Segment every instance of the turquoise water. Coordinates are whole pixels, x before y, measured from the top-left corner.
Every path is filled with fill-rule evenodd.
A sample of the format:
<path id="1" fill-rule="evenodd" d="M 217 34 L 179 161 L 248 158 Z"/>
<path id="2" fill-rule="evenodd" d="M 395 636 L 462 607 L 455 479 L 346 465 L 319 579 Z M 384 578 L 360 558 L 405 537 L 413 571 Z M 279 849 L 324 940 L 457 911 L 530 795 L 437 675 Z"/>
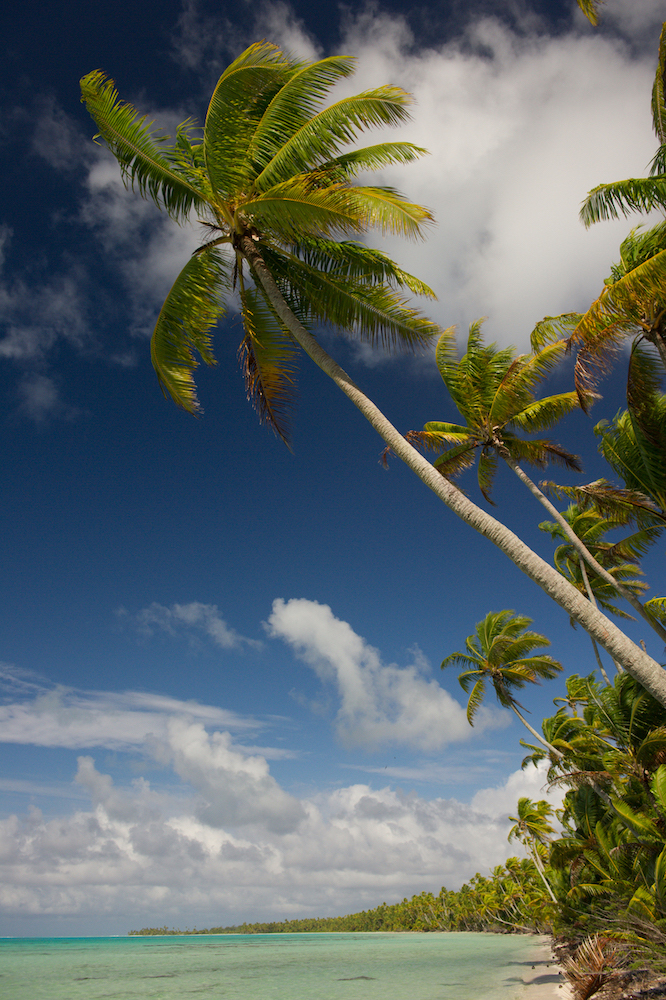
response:
<path id="1" fill-rule="evenodd" d="M 0 940 L 0 997 L 17 1000 L 179 1000 L 190 997 L 209 1000 L 391 1000 L 513 1000 L 522 994 L 521 980 L 538 946 L 535 938 L 483 934 L 324 934 L 224 935 L 106 938 L 29 938 Z"/>

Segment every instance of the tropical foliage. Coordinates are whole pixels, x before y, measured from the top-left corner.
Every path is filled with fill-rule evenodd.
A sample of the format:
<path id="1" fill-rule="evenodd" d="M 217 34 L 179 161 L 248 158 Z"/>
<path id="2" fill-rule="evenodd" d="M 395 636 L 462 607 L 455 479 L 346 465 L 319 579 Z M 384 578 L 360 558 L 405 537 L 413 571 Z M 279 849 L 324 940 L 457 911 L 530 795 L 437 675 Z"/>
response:
<path id="1" fill-rule="evenodd" d="M 417 238 L 431 217 L 427 210 L 409 202 L 391 187 L 359 185 L 355 179 L 359 173 L 414 160 L 426 151 L 408 142 L 386 142 L 363 148 L 351 148 L 358 136 L 368 128 L 397 124 L 408 119 L 409 96 L 397 87 L 379 87 L 322 107 L 331 88 L 354 71 L 354 59 L 338 55 L 312 63 L 295 61 L 266 41 L 249 46 L 220 76 L 201 128 L 190 118 L 179 126 L 173 139 L 161 133 L 131 106 L 120 100 L 113 81 L 98 69 L 81 80 L 82 98 L 100 130 L 99 134 L 118 161 L 126 182 L 182 223 L 196 217 L 204 229 L 202 243 L 182 269 L 159 313 L 150 350 L 160 384 L 178 405 L 193 413 L 199 409 L 193 375 L 197 355 L 207 364 L 214 363 L 211 330 L 226 313 L 232 291 L 239 295 L 243 330 L 239 353 L 247 393 L 261 416 L 286 442 L 297 349 L 283 310 L 307 327 L 325 323 L 369 342 L 420 348 L 432 338 L 438 328 L 407 303 L 409 293 L 433 296 L 425 284 L 398 268 L 386 255 L 352 239 L 372 227 Z M 266 272 L 272 280 L 268 289 L 262 278 Z"/>

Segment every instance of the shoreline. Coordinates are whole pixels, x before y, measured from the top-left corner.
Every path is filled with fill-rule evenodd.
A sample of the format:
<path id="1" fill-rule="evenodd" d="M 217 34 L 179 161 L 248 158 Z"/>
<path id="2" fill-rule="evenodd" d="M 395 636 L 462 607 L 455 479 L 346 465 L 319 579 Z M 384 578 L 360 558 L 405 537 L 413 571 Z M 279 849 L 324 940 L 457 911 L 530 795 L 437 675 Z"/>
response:
<path id="1" fill-rule="evenodd" d="M 558 961 L 553 952 L 551 937 L 545 935 L 540 935 L 535 940 L 535 946 L 531 958 L 531 968 L 525 970 L 522 975 L 522 985 L 518 1000 L 521 1000 L 571 1000 L 571 993 L 562 972 Z"/>

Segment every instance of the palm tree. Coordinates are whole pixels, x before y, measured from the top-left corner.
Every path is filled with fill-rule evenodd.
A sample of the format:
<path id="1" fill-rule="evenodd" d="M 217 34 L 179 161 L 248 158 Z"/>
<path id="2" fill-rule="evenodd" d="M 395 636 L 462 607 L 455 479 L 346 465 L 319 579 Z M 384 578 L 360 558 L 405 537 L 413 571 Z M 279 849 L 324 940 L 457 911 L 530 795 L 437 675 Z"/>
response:
<path id="1" fill-rule="evenodd" d="M 638 578 L 643 575 L 636 563 L 661 531 L 660 526 L 649 526 L 615 542 L 605 541 L 607 532 L 618 528 L 618 520 L 602 515 L 598 509 L 571 504 L 562 516 L 596 559 L 614 579 L 621 581 L 624 588 L 630 590 L 637 597 L 649 586 Z M 557 569 L 596 606 L 601 606 L 605 612 L 624 618 L 632 617 L 613 603 L 617 592 L 616 588 L 611 588 L 605 580 L 595 575 L 588 576 L 584 562 L 563 531 L 559 523 L 546 521 L 539 525 L 540 529 L 549 533 L 554 540 L 562 542 L 554 552 L 554 562 Z M 596 640 L 591 639 L 597 663 L 606 683 L 610 683 L 602 664 Z"/>
<path id="2" fill-rule="evenodd" d="M 443 450 L 433 464 L 444 477 L 455 477 L 472 464 L 479 453 L 478 482 L 484 496 L 490 503 L 490 490 L 500 457 L 553 517 L 580 557 L 612 591 L 620 593 L 666 642 L 666 632 L 638 600 L 634 588 L 624 586 L 621 576 L 612 574 L 593 555 L 583 540 L 521 467 L 521 460 L 543 469 L 550 460 L 580 472 L 577 457 L 549 439 L 528 439 L 518 436 L 514 430 L 532 433 L 548 428 L 579 405 L 579 395 L 573 391 L 536 399 L 535 389 L 562 357 L 567 348 L 564 340 L 547 344 L 535 355 L 516 355 L 515 348 L 498 349 L 494 344 L 484 345 L 481 333 L 481 322 L 470 327 L 466 353 L 458 360 L 454 354 L 449 330 L 439 339 L 436 352 L 436 361 L 441 377 L 466 424 L 430 421 L 421 432 L 407 432 L 408 440 L 429 449 Z"/>
<path id="3" fill-rule="evenodd" d="M 458 651 L 447 656 L 441 663 L 442 670 L 452 665 L 467 667 L 458 677 L 462 689 L 468 694 L 467 717 L 471 726 L 484 697 L 488 683 L 493 687 L 498 701 L 503 707 L 511 709 L 532 735 L 560 759 L 563 754 L 550 744 L 527 722 L 518 709 L 519 704 L 512 691 L 525 687 L 529 683 L 538 683 L 540 679 L 553 679 L 562 669 L 562 665 L 548 654 L 530 655 L 534 649 L 550 646 L 550 642 L 544 635 L 526 630 L 533 620 L 509 610 L 494 613 L 490 613 L 476 625 L 475 633 L 466 639 L 466 652 Z"/>
<path id="4" fill-rule="evenodd" d="M 241 347 L 248 389 L 264 418 L 286 437 L 283 415 L 292 376 L 293 345 L 298 344 L 347 396 L 392 449 L 444 503 L 476 531 L 488 538 L 666 705 L 666 680 L 659 664 L 621 632 L 510 530 L 472 503 L 415 450 L 322 347 L 308 327 L 327 321 L 372 340 L 421 344 L 437 329 L 407 305 L 400 292 L 429 290 L 383 255 L 352 241 L 338 241 L 337 236 L 359 235 L 370 225 L 415 235 L 429 218 L 425 209 L 408 204 L 392 189 L 354 185 L 356 172 L 414 158 L 422 151 L 407 143 L 388 143 L 340 152 L 366 127 L 399 122 L 407 117 L 408 96 L 396 87 L 381 88 L 320 108 L 331 83 L 351 72 L 353 61 L 340 57 L 306 65 L 289 59 L 266 42 L 249 47 L 221 76 L 209 106 L 203 133 L 189 120 L 178 129 L 174 143 L 154 132 L 131 106 L 120 102 L 112 81 L 96 70 L 82 80 L 82 97 L 97 124 L 100 136 L 117 158 L 126 181 L 181 223 L 194 213 L 202 218 L 212 237 L 188 261 L 163 305 L 152 342 L 153 359 L 163 388 L 183 407 L 196 413 L 197 404 L 192 374 L 196 351 L 207 364 L 213 361 L 210 332 L 224 311 L 223 294 L 237 282 L 246 332 Z"/>
<path id="5" fill-rule="evenodd" d="M 544 847 L 549 844 L 554 830 L 548 819 L 553 815 L 552 806 L 545 800 L 540 800 L 536 803 L 527 797 L 520 797 L 518 803 L 518 817 L 509 816 L 509 820 L 515 823 L 508 835 L 509 843 L 515 838 L 528 847 L 540 876 L 553 902 L 557 903 L 557 899 L 546 877 L 544 867 L 539 852 L 539 847 Z"/>

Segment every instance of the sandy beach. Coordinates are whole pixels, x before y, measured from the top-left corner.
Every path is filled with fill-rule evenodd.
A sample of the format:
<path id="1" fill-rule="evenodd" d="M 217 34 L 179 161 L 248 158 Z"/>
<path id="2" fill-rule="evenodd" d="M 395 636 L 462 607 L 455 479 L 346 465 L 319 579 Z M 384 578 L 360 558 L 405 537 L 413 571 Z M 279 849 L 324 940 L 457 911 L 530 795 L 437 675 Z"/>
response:
<path id="1" fill-rule="evenodd" d="M 553 955 L 550 937 L 544 936 L 535 937 L 535 946 L 532 958 L 532 968 L 526 967 L 522 977 L 523 983 L 523 989 L 519 996 L 521 1000 L 554 1000 L 555 996 L 561 1000 L 570 1000 L 571 994 L 557 961 Z"/>

